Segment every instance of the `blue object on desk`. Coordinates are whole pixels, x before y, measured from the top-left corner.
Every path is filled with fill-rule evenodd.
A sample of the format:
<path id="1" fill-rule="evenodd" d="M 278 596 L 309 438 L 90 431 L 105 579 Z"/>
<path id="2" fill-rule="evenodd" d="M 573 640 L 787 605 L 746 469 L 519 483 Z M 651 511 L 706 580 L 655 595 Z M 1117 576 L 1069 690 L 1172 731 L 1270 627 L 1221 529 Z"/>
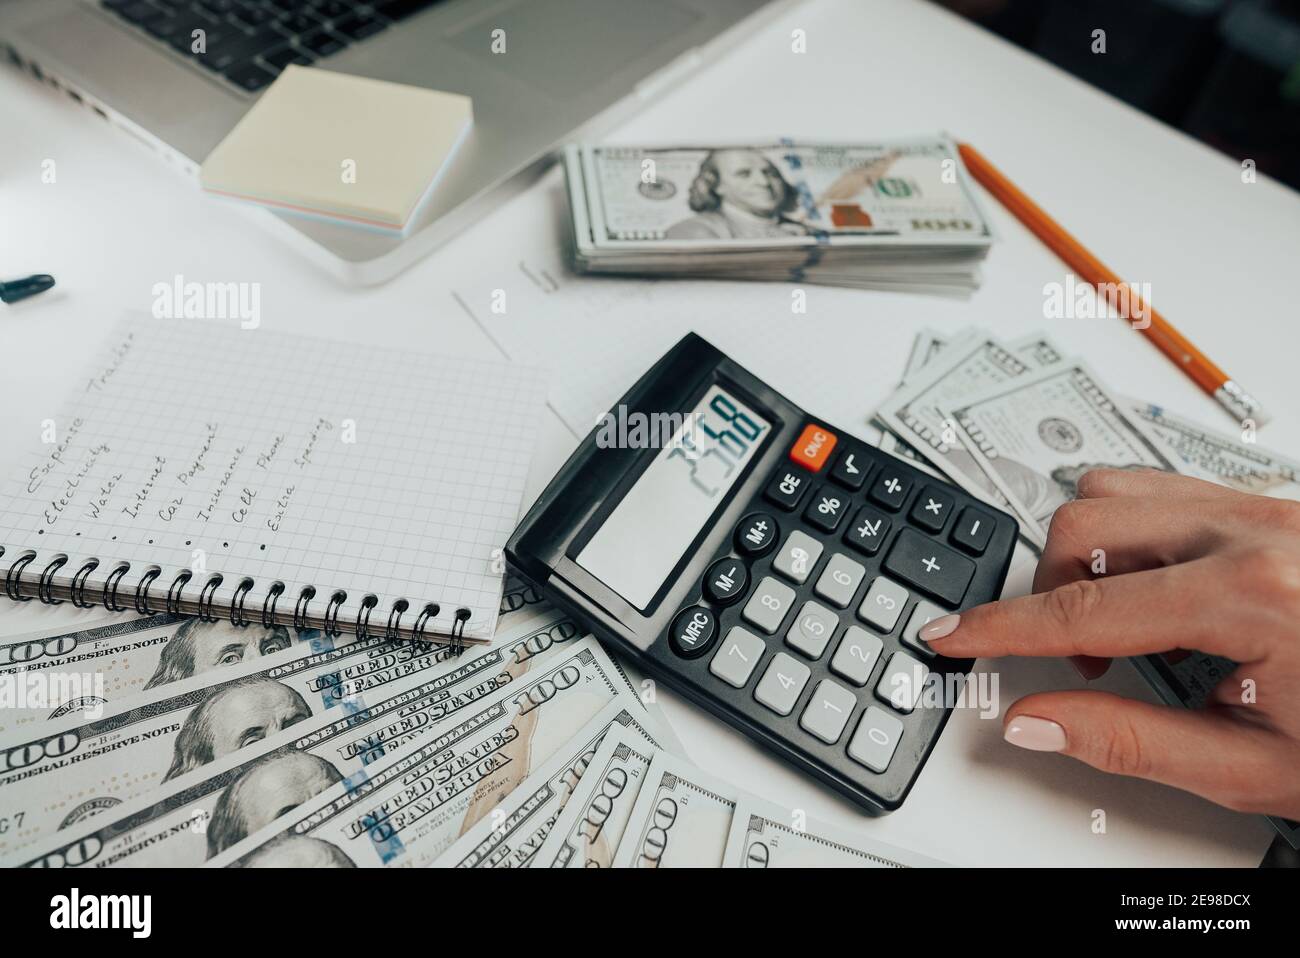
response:
<path id="1" fill-rule="evenodd" d="M 36 274 L 22 279 L 6 282 L 0 282 L 0 301 L 10 305 L 50 289 L 55 285 L 54 278 L 48 274 Z"/>

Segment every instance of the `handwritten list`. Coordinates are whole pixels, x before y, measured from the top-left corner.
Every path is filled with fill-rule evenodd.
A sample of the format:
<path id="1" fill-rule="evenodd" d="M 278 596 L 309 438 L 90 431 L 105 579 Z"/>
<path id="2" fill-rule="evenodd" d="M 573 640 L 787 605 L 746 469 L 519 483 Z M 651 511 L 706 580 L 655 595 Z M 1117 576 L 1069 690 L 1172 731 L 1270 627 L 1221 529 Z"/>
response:
<path id="1" fill-rule="evenodd" d="M 466 635 L 487 637 L 494 628 L 501 588 L 500 551 L 517 519 L 545 390 L 540 373 L 528 367 L 340 343 L 204 321 L 129 318 L 116 325 L 78 391 L 55 416 L 40 423 L 41 442 L 4 486 L 0 507 L 0 540 L 6 565 L 29 549 L 39 556 L 69 556 L 60 574 L 70 576 L 88 558 L 132 564 L 124 586 L 133 589 L 143 571 L 158 565 L 163 583 L 188 569 L 194 589 L 220 574 L 225 592 L 249 578 L 248 606 L 256 606 L 274 582 L 293 598 L 309 587 L 324 597 L 346 592 L 338 618 L 342 623 L 365 599 L 386 617 L 398 599 L 417 610 L 432 602 L 441 610 L 428 628 L 446 632 L 458 608 L 470 609 Z"/>

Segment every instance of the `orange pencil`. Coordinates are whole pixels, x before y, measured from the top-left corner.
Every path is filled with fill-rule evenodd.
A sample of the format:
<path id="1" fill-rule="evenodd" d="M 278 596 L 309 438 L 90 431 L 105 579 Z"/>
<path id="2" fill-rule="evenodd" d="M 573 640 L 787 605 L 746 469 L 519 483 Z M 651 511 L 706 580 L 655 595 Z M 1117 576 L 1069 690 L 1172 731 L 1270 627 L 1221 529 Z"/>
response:
<path id="1" fill-rule="evenodd" d="M 1205 392 L 1210 395 L 1240 424 L 1247 419 L 1260 426 L 1269 418 L 1258 402 L 1148 304 L 1144 304 L 1132 286 L 1120 280 L 1117 276 L 1021 191 L 972 146 L 962 143 L 958 149 L 970 174 L 1071 268 L 1081 279 L 1097 288 L 1099 293 L 1126 318 L 1136 316 L 1150 322 L 1145 325 L 1133 324 Z M 1120 289 L 1126 303 L 1121 304 Z"/>

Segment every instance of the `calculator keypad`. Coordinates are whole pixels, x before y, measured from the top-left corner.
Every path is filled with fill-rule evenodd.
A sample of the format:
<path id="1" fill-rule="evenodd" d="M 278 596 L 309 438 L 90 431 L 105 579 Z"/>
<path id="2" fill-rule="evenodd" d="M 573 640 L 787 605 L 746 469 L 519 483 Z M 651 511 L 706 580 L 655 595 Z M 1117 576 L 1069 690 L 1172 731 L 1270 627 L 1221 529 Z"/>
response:
<path id="1" fill-rule="evenodd" d="M 920 639 L 919 630 L 931 620 L 958 610 L 1001 522 L 993 510 L 976 509 L 960 491 L 927 479 L 892 457 L 811 423 L 761 486 L 761 496 L 743 516 L 699 583 L 696 603 L 678 613 L 669 642 L 684 668 L 701 669 L 705 686 L 773 734 L 859 783 L 888 775 L 904 751 L 917 764 L 937 726 L 933 710 L 918 708 L 931 668 L 943 672 L 953 667 Z M 704 607 L 715 610 L 713 619 L 701 621 L 694 613 Z M 1008 545 L 1003 531 L 998 548 Z"/>

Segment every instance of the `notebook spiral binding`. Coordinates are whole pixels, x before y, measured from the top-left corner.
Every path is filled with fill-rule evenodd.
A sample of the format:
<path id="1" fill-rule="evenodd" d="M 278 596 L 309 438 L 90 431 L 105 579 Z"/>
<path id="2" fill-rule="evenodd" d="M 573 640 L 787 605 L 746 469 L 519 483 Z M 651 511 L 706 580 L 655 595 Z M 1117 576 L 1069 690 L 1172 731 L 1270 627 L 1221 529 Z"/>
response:
<path id="1" fill-rule="evenodd" d="M 241 578 L 230 599 L 217 606 L 216 593 L 226 579 L 221 573 L 208 573 L 194 601 L 183 596 L 196 575 L 191 570 L 181 570 L 168 584 L 162 609 L 176 615 L 192 615 L 212 623 L 227 617 L 232 625 L 243 628 L 258 622 L 265 629 L 277 624 L 290 624 L 297 630 L 317 628 L 333 639 L 351 631 L 363 640 L 377 633 L 372 631 L 371 616 L 380 603 L 375 595 L 364 596 L 354 622 L 341 625 L 338 616 L 348 597 L 342 589 L 330 592 L 323 614 L 315 618 L 309 610 L 319 591 L 313 586 L 303 586 L 295 600 L 289 623 L 277 607 L 287 588 L 279 580 L 269 585 L 260 610 L 250 614 L 244 603 L 257 584 L 250 577 Z M 34 598 L 52 606 L 67 601 L 84 610 L 100 605 L 112 612 L 135 611 L 145 616 L 160 612 L 149 596 L 164 572 L 156 565 L 146 568 L 132 589 L 122 587 L 132 564 L 121 561 L 92 589 L 88 580 L 101 564 L 98 558 L 87 559 L 67 578 L 57 576 L 69 563 L 68 555 L 55 555 L 30 585 L 29 567 L 38 559 L 35 551 L 25 550 L 9 563 L 4 573 L 4 589 L 10 600 L 26 602 Z M 447 644 L 452 655 L 459 655 L 465 648 L 464 630 L 473 612 L 466 607 L 457 608 L 450 633 L 427 632 L 430 622 L 442 612 L 439 604 L 431 602 L 424 605 L 409 630 L 410 640 Z M 403 598 L 393 601 L 381 633 L 386 640 L 402 639 L 401 620 L 411 609 L 409 601 Z M 0 544 L 0 563 L 7 552 Z"/>

